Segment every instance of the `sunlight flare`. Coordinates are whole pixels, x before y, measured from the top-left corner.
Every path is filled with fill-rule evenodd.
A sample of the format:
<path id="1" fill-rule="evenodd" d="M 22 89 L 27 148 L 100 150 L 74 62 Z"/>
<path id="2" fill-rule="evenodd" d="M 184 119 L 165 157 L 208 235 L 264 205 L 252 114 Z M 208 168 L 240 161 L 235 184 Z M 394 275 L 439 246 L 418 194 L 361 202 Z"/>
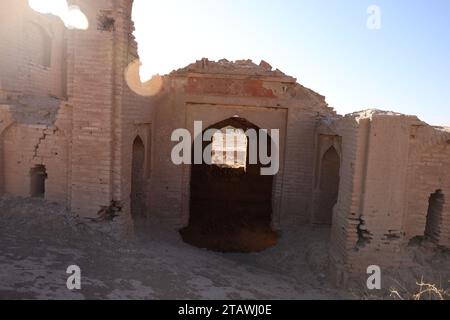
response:
<path id="1" fill-rule="evenodd" d="M 125 78 L 128 85 L 135 93 L 140 95 L 149 97 L 150 96 L 154 96 L 158 94 L 162 90 L 163 84 L 163 78 L 159 75 L 154 75 L 149 81 L 142 82 L 139 72 L 142 65 L 141 60 L 135 60 L 129 64 L 125 71 Z"/>
<path id="2" fill-rule="evenodd" d="M 85 14 L 81 11 L 79 7 L 74 5 L 69 6 L 66 0 L 28 0 L 29 6 L 35 11 L 44 14 L 51 14 L 59 17 L 63 22 L 68 29 L 86 30 L 89 26 L 88 20 Z"/>

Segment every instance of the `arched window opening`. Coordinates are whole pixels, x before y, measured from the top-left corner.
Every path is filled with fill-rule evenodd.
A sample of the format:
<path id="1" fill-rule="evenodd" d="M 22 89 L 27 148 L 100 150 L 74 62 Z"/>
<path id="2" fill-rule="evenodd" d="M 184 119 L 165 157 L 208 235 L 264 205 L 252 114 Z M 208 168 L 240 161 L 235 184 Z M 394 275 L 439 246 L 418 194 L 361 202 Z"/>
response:
<path id="1" fill-rule="evenodd" d="M 45 198 L 46 186 L 46 180 L 48 176 L 47 175 L 45 166 L 41 165 L 39 165 L 31 169 L 30 174 L 31 182 L 30 189 L 30 193 L 31 197 L 34 197 Z"/>
<path id="2" fill-rule="evenodd" d="M 430 195 L 426 222 L 425 235 L 426 238 L 434 242 L 439 242 L 440 234 L 440 230 L 442 222 L 442 215 L 444 203 L 444 195 L 441 190 L 437 190 L 436 192 Z"/>
<path id="3" fill-rule="evenodd" d="M 146 214 L 145 209 L 145 172 L 145 147 L 143 142 L 141 138 L 137 137 L 134 141 L 133 145 L 132 158 L 132 172 L 131 195 L 131 212 L 133 219 L 140 219 L 145 218 Z"/>
<path id="4" fill-rule="evenodd" d="M 323 156 L 320 169 L 319 192 L 318 201 L 316 205 L 316 211 L 314 217 L 314 224 L 332 225 L 333 209 L 337 202 L 338 198 L 340 178 L 340 158 L 338 153 L 334 147 L 330 147 Z"/>

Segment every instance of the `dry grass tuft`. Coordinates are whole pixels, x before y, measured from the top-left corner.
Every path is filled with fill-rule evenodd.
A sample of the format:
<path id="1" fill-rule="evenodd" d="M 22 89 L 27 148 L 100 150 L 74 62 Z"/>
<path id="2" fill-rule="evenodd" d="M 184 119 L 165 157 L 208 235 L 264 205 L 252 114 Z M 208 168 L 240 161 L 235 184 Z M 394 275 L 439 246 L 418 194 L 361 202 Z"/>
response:
<path id="1" fill-rule="evenodd" d="M 418 287 L 418 291 L 415 293 L 410 293 L 407 289 L 403 288 L 406 294 L 401 294 L 399 290 L 392 288 L 390 290 L 390 296 L 395 299 L 406 300 L 446 300 L 450 299 L 450 292 L 441 288 L 440 289 L 437 285 L 426 283 L 424 281 L 422 277 L 421 281 L 416 283 Z"/>

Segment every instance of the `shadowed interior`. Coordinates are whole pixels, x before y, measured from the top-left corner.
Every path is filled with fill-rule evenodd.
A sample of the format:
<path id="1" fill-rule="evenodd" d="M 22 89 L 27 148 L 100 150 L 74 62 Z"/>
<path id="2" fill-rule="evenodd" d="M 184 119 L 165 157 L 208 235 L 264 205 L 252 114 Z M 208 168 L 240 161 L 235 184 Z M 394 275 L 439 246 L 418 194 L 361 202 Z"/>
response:
<path id="1" fill-rule="evenodd" d="M 425 237 L 437 243 L 440 239 L 440 230 L 442 222 L 442 215 L 444 203 L 444 195 L 441 190 L 437 190 L 435 193 L 431 194 L 429 200 L 429 204 L 426 223 Z"/>
<path id="2" fill-rule="evenodd" d="M 134 220 L 144 219 L 146 215 L 145 210 L 145 186 L 144 173 L 145 151 L 145 147 L 143 142 L 141 138 L 137 137 L 133 144 L 132 174 L 131 197 L 131 212 Z"/>
<path id="3" fill-rule="evenodd" d="M 46 190 L 45 186 L 45 182 L 47 178 L 46 168 L 42 165 L 39 165 L 31 169 L 30 174 L 30 193 L 31 197 L 34 197 L 45 198 L 45 194 Z"/>
<path id="4" fill-rule="evenodd" d="M 224 252 L 246 252 L 261 251 L 277 243 L 277 234 L 271 229 L 272 205 L 272 194 L 273 176 L 262 176 L 260 170 L 263 164 L 250 164 L 248 155 L 246 168 L 224 168 L 214 165 L 208 165 L 204 163 L 200 165 L 192 165 L 191 180 L 191 194 L 189 226 L 181 230 L 181 234 L 186 242 L 199 247 Z M 221 129 L 228 126 L 246 131 L 250 129 L 260 129 L 243 118 L 232 118 L 219 123 L 207 129 Z M 271 141 L 268 137 L 268 149 L 270 155 L 271 149 Z M 202 146 L 204 150 L 209 143 L 205 142 Z M 247 149 L 247 155 L 249 151 L 249 143 Z"/>
<path id="5" fill-rule="evenodd" d="M 340 166 L 340 158 L 335 148 L 331 147 L 324 155 L 321 163 L 320 180 L 320 196 L 314 219 L 314 224 L 332 225 L 333 209 L 338 199 L 340 175 L 339 176 Z"/>

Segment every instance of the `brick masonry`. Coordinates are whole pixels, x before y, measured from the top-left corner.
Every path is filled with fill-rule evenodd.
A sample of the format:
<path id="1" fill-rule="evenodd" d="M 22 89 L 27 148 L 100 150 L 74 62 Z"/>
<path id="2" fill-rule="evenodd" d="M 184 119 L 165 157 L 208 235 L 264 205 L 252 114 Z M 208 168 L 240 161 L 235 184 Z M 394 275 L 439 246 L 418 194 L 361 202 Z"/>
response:
<path id="1" fill-rule="evenodd" d="M 323 180 L 323 155 L 333 147 L 340 159 L 338 194 L 336 204 L 331 212 L 331 266 L 337 282 L 344 282 L 348 275 L 365 269 L 368 264 L 389 265 L 398 263 L 398 251 L 411 240 L 425 234 L 430 196 L 438 190 L 445 196 L 443 206 L 433 219 L 437 242 L 450 248 L 450 204 L 446 200 L 450 193 L 450 133 L 448 129 L 432 127 L 413 116 L 370 110 L 343 116 L 338 115 L 327 104 L 324 97 L 298 84 L 295 79 L 263 62 L 259 66 L 250 61 L 211 61 L 203 59 L 152 82 L 140 84 L 133 64 L 138 60 L 137 44 L 133 36 L 134 26 L 131 20 L 132 0 L 74 1 L 88 17 L 91 26 L 85 31 L 67 30 L 58 18 L 33 12 L 24 0 L 5 0 L 0 2 L 0 191 L 26 197 L 31 193 L 31 170 L 37 166 L 44 166 L 47 174 L 45 196 L 47 200 L 65 204 L 74 214 L 87 219 L 97 219 L 99 211 L 113 204 L 122 210 L 113 224 L 118 235 L 133 232 L 133 220 L 130 212 L 133 142 L 140 136 L 145 148 L 144 189 L 147 215 L 158 217 L 177 228 L 185 227 L 189 218 L 190 182 L 190 165 L 174 166 L 170 156 L 175 143 L 169 140 L 174 129 L 186 128 L 193 134 L 193 121 L 203 121 L 205 128 L 235 116 L 243 118 L 262 129 L 280 129 L 280 171 L 274 178 L 272 201 L 272 224 L 274 229 L 281 230 L 288 226 L 318 222 L 316 214 L 323 197 L 318 181 Z"/>

